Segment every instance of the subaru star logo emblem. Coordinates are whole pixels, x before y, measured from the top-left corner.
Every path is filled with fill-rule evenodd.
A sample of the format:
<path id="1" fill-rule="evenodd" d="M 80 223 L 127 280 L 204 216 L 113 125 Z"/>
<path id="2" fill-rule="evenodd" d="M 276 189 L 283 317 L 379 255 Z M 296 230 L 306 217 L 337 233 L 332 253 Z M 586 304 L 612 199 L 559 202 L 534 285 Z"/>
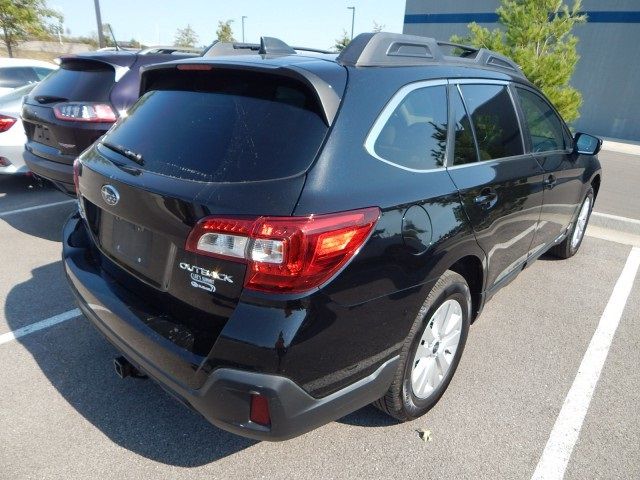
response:
<path id="1" fill-rule="evenodd" d="M 117 204 L 120 198 L 120 196 L 116 188 L 111 185 L 106 185 L 102 186 L 101 191 L 102 197 L 105 202 L 109 205 L 113 206 Z"/>

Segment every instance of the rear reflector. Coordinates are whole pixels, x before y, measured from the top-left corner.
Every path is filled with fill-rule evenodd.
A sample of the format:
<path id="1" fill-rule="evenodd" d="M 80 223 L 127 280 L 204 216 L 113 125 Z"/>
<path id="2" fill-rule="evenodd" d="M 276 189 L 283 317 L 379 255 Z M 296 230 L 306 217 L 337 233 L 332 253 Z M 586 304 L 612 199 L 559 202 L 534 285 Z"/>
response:
<path id="1" fill-rule="evenodd" d="M 56 118 L 61 120 L 83 122 L 94 122 L 98 123 L 103 122 L 115 122 L 117 117 L 113 109 L 110 105 L 106 104 L 87 102 L 68 102 L 55 105 L 53 110 Z"/>
<path id="2" fill-rule="evenodd" d="M 11 165 L 11 162 L 5 157 L 0 156 L 0 167 L 7 167 Z"/>
<path id="3" fill-rule="evenodd" d="M 76 158 L 73 163 L 73 178 L 75 189 L 76 194 L 79 194 L 79 177 L 81 173 L 81 169 L 82 165 L 80 161 Z"/>
<path id="4" fill-rule="evenodd" d="M 250 415 L 250 420 L 255 423 L 265 426 L 269 426 L 271 424 L 269 406 L 267 398 L 261 395 L 257 394 L 251 394 Z"/>
<path id="5" fill-rule="evenodd" d="M 16 123 L 17 119 L 10 116 L 0 114 L 0 132 L 4 132 L 8 130 Z"/>
<path id="6" fill-rule="evenodd" d="M 366 209 L 330 214 L 305 217 L 265 217 L 251 218 L 207 217 L 198 222 L 188 237 L 185 248 L 195 253 L 248 263 L 244 285 L 248 288 L 261 291 L 286 293 L 303 292 L 320 286 L 335 274 L 357 253 L 369 236 L 381 212 L 376 206 Z"/>

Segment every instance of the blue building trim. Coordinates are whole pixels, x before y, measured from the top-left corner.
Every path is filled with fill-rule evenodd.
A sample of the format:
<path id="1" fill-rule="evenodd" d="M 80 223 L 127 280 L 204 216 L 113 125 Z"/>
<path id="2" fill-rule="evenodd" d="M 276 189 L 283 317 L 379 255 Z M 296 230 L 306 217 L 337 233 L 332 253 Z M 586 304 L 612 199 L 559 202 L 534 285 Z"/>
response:
<path id="1" fill-rule="evenodd" d="M 406 14 L 404 20 L 405 24 L 430 24 L 467 23 L 473 22 L 482 23 L 497 23 L 499 18 L 496 13 L 441 13 L 439 14 Z M 589 23 L 640 23 L 640 11 L 588 11 L 583 13 L 587 14 Z"/>

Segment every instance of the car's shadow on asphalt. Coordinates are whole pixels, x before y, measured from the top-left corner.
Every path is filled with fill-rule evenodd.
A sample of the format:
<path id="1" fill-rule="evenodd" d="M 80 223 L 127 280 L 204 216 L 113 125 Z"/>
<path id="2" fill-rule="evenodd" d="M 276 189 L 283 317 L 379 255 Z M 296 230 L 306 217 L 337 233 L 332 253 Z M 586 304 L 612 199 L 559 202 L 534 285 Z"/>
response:
<path id="1" fill-rule="evenodd" d="M 374 407 L 373 405 L 368 405 L 336 421 L 338 422 L 349 425 L 361 427 L 387 427 L 398 424 L 398 421 Z"/>
<path id="2" fill-rule="evenodd" d="M 17 340 L 28 350 L 48 380 L 71 406 L 113 442 L 135 453 L 158 462 L 181 467 L 193 467 L 210 463 L 238 452 L 257 443 L 214 427 L 201 417 L 176 401 L 150 380 L 128 379 L 122 380 L 115 374 L 112 361 L 118 353 L 83 316 L 32 335 L 28 335 Z M 32 269 L 32 278 L 14 287 L 7 296 L 5 304 L 5 317 L 11 330 L 24 326 L 24 298 L 31 298 L 34 303 L 45 292 L 49 295 L 68 294 L 61 261 Z M 35 382 L 32 386 L 35 397 L 43 394 Z M 51 277 L 61 280 L 52 286 Z M 42 402 L 49 402 L 49 398 L 42 396 Z M 50 315 L 61 313 L 53 310 Z M 51 408 L 56 409 L 53 401 Z"/>
<path id="3" fill-rule="evenodd" d="M 32 236 L 52 241 L 60 241 L 63 222 L 76 207 L 70 202 L 68 204 L 8 215 L 2 215 L 6 211 L 18 210 L 22 208 L 63 201 L 72 200 L 72 198 L 58 193 L 52 185 L 43 181 L 37 181 L 32 178 L 24 176 L 0 176 L 0 220 L 8 224 L 15 229 Z"/>

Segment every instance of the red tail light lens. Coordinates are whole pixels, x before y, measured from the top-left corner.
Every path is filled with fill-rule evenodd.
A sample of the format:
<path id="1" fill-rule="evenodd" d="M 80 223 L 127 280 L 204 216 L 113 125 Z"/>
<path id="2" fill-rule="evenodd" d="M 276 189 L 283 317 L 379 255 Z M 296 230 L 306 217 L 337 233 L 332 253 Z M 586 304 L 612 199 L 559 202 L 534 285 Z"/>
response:
<path id="1" fill-rule="evenodd" d="M 114 122 L 118 119 L 111 105 L 106 104 L 87 102 L 68 102 L 55 105 L 53 110 L 56 118 L 61 120 L 83 122 Z"/>
<path id="2" fill-rule="evenodd" d="M 257 394 L 251 394 L 250 415 L 250 420 L 255 423 L 265 426 L 269 426 L 271 424 L 269 406 L 267 398 L 261 395 Z"/>
<path id="3" fill-rule="evenodd" d="M 245 287 L 261 291 L 286 293 L 303 292 L 319 286 L 328 280 L 354 256 L 367 239 L 379 217 L 380 211 L 376 206 L 365 209 L 331 214 L 306 217 L 260 217 L 256 219 L 241 219 L 225 217 L 210 217 L 202 219 L 194 228 L 186 241 L 186 250 L 200 254 L 246 262 L 248 266 L 245 278 Z"/>
<path id="4" fill-rule="evenodd" d="M 8 130 L 16 123 L 17 119 L 6 115 L 1 115 L 0 113 L 0 132 L 4 132 Z"/>

